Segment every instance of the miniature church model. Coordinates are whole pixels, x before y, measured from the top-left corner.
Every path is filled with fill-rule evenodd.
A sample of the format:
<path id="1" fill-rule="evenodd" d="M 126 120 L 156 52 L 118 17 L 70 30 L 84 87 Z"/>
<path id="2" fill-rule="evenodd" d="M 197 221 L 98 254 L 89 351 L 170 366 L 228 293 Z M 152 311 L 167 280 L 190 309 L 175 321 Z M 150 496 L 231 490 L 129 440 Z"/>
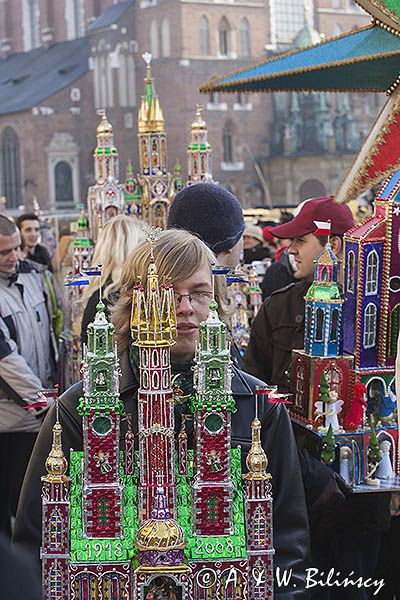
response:
<path id="1" fill-rule="evenodd" d="M 319 399 L 319 390 L 322 376 L 328 381 L 329 389 L 335 392 L 340 400 L 345 400 L 345 405 L 339 419 L 342 423 L 344 413 L 351 403 L 352 391 L 352 379 L 353 357 L 349 355 L 343 355 L 343 300 L 340 287 L 337 280 L 338 274 L 338 263 L 329 243 L 315 261 L 314 280 L 306 294 L 305 327 L 304 350 L 294 350 L 292 354 L 292 388 L 294 400 L 291 410 L 293 417 L 302 422 L 307 423 L 314 421 L 317 417 L 316 404 Z"/>
<path id="2" fill-rule="evenodd" d="M 114 144 L 112 127 L 107 118 L 104 110 L 99 110 L 98 113 L 101 117 L 101 121 L 97 128 L 97 145 L 94 151 L 95 184 L 89 188 L 88 195 L 88 204 L 90 228 L 92 239 L 96 241 L 100 231 L 107 221 L 113 217 L 124 212 L 125 207 L 124 200 L 123 185 L 119 183 L 119 159 L 118 152 Z"/>
<path id="3" fill-rule="evenodd" d="M 49 600 L 141 600 L 152 598 L 175 600 L 203 600 L 214 598 L 229 600 L 269 600 L 273 598 L 273 565 L 271 481 L 267 469 L 268 462 L 260 440 L 261 424 L 256 415 L 252 425 L 252 444 L 247 459 L 248 473 L 242 476 L 241 447 L 231 448 L 231 413 L 237 409 L 231 390 L 231 363 L 226 327 L 219 319 L 214 300 L 210 306 L 210 316 L 201 325 L 195 368 L 195 394 L 189 403 L 194 419 L 194 450 L 189 449 L 184 423 L 176 436 L 173 388 L 171 384 L 170 350 L 176 335 L 175 310 L 172 286 L 159 283 L 155 261 L 151 258 L 146 286 L 139 284 L 134 287 L 131 331 L 139 356 L 138 412 L 135 437 L 130 425 L 121 441 L 121 419 L 127 417 L 118 392 L 118 364 L 113 327 L 106 319 L 103 304 L 98 305 L 95 320 L 88 328 L 88 343 L 84 356 L 84 386 L 79 408 L 83 426 L 83 451 L 71 450 L 69 474 L 62 450 L 61 425 L 57 416 L 53 445 L 46 463 L 47 475 L 43 477 L 43 531 L 42 554 L 44 599 Z M 134 437 L 139 442 L 139 451 L 134 449 Z M 254 577 L 255 572 L 265 576 Z"/>

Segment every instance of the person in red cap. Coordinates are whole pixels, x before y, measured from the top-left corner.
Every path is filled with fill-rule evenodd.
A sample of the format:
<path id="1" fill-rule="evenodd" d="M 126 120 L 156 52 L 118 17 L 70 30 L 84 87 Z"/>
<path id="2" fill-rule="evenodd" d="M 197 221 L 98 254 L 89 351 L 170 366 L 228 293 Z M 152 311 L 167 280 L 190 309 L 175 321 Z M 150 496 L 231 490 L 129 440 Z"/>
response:
<path id="1" fill-rule="evenodd" d="M 328 236 L 315 234 L 318 229 L 318 223 L 330 223 L 330 241 L 334 254 L 340 258 L 342 251 L 342 235 L 355 224 L 351 211 L 347 205 L 335 203 L 332 196 L 308 199 L 301 204 L 294 219 L 272 229 L 271 233 L 277 238 L 292 240 L 287 251 L 294 257 L 296 282 L 275 292 L 264 302 L 253 323 L 244 362 L 246 371 L 270 384 L 278 385 L 282 391 L 289 391 L 287 373 L 291 360 L 291 351 L 304 347 L 304 323 L 305 307 L 304 296 L 312 281 L 315 260 L 322 251 Z"/>

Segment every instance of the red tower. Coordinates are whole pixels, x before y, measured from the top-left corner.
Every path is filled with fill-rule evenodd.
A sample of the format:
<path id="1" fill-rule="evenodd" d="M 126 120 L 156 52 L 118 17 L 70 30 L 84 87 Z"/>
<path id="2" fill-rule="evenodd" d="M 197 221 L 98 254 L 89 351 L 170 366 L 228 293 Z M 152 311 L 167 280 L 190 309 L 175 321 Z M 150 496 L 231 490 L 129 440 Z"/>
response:
<path id="1" fill-rule="evenodd" d="M 46 461 L 46 469 L 48 474 L 42 477 L 42 531 L 43 531 L 41 552 L 42 566 L 43 597 L 53 600 L 70 600 L 69 579 L 69 532 L 70 510 L 70 478 L 66 475 L 68 464 L 63 452 L 61 439 L 62 429 L 58 419 L 58 409 L 56 422 L 53 428 L 53 439 L 52 448 Z"/>
<path id="2" fill-rule="evenodd" d="M 122 535 L 122 485 L 120 477 L 120 459 L 119 450 L 120 428 L 120 415 L 124 413 L 124 408 L 119 398 L 118 383 L 118 360 L 113 338 L 114 327 L 106 319 L 103 304 L 99 303 L 95 320 L 88 327 L 88 343 L 84 356 L 85 386 L 78 410 L 79 414 L 83 417 L 84 457 L 83 474 L 85 535 L 90 538 L 114 538 Z"/>
<path id="3" fill-rule="evenodd" d="M 252 424 L 252 445 L 246 461 L 249 471 L 244 477 L 246 488 L 246 520 L 247 542 L 249 599 L 254 600 L 272 600 L 274 587 L 273 558 L 274 551 L 273 546 L 272 512 L 271 475 L 266 472 L 268 461 L 261 444 L 261 423 L 256 416 Z"/>
<path id="4" fill-rule="evenodd" d="M 165 491 L 168 507 L 172 515 L 176 518 L 175 449 L 174 436 L 174 405 L 171 385 L 170 346 L 174 343 L 173 339 L 176 334 L 176 321 L 172 286 L 168 285 L 159 286 L 157 270 L 152 257 L 147 276 L 147 294 L 141 285 L 135 286 L 132 307 L 132 334 L 134 345 L 139 347 L 140 361 L 140 383 L 138 395 L 138 421 L 140 468 L 139 491 L 139 521 L 150 519 L 156 489 L 162 487 Z"/>
<path id="5" fill-rule="evenodd" d="M 195 530 L 197 535 L 226 535 L 232 532 L 232 497 L 233 487 L 230 463 L 231 412 L 236 409 L 231 392 L 231 369 L 229 345 L 226 339 L 226 325 L 218 318 L 216 301 L 211 301 L 209 318 L 200 325 L 200 340 L 196 358 L 195 382 L 196 398 L 193 402 L 195 425 L 195 443 L 196 447 L 195 458 L 194 504 Z"/>

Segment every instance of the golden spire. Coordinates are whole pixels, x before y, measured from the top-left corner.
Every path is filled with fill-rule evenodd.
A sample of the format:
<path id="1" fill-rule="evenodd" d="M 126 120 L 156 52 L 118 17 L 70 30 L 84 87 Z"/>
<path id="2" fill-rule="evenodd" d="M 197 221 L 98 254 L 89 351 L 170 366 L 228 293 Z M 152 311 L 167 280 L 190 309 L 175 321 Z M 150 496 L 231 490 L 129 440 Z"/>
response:
<path id="1" fill-rule="evenodd" d="M 158 273 L 153 254 L 153 245 L 162 230 L 158 228 L 148 228 L 147 235 L 150 246 L 150 259 L 147 276 L 146 296 L 142 285 L 135 285 L 133 292 L 131 323 L 131 331 L 134 344 L 138 346 L 157 347 L 173 345 L 176 334 L 176 321 L 173 291 L 169 284 L 160 285 Z"/>
<path id="2" fill-rule="evenodd" d="M 246 464 L 249 471 L 248 473 L 244 475 L 244 479 L 249 480 L 269 480 L 272 476 L 266 472 L 268 465 L 268 461 L 267 456 L 261 444 L 261 423 L 257 415 L 257 410 L 256 415 L 252 423 L 252 444 L 246 459 Z"/>
<path id="3" fill-rule="evenodd" d="M 143 54 L 143 58 L 146 64 L 145 91 L 145 95 L 141 97 L 141 102 L 138 114 L 138 133 L 163 133 L 165 130 L 164 118 L 158 97 L 155 93 L 153 80 L 151 70 L 151 61 L 152 55 L 148 53 Z"/>
<path id="4" fill-rule="evenodd" d="M 62 427 L 59 421 L 58 400 L 56 398 L 56 421 L 53 427 L 53 438 L 52 447 L 45 463 L 46 469 L 48 474 L 41 477 L 42 482 L 55 483 L 64 483 L 72 480 L 66 475 L 68 464 L 62 449 Z"/>

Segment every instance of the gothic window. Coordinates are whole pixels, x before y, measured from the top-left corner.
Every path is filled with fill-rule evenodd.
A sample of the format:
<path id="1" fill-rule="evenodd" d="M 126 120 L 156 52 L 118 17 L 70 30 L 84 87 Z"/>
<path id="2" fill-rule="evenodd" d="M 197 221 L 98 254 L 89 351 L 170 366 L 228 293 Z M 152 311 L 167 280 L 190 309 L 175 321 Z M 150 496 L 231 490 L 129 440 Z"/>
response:
<path id="1" fill-rule="evenodd" d="M 324 369 L 324 373 L 329 386 L 329 390 L 336 391 L 339 395 L 341 380 L 342 382 L 342 376 L 340 370 L 334 367 L 329 367 L 331 368 Z"/>
<path id="2" fill-rule="evenodd" d="M 70 164 L 65 161 L 59 161 L 55 167 L 55 200 L 57 206 L 73 205 L 73 194 L 72 171 Z"/>
<path id="3" fill-rule="evenodd" d="M 158 390 L 160 382 L 159 377 L 159 376 L 158 372 L 154 372 L 153 375 L 153 387 Z"/>
<path id="4" fill-rule="evenodd" d="M 24 0 L 23 7 L 23 28 L 24 46 L 24 50 L 28 51 L 40 45 L 39 28 L 39 11 L 38 0 Z"/>
<path id="5" fill-rule="evenodd" d="M 171 56 L 171 52 L 170 31 L 170 26 L 168 18 L 164 17 L 161 24 L 161 50 L 162 56 L 166 58 Z"/>
<path id="6" fill-rule="evenodd" d="M 242 92 L 239 92 L 237 95 L 237 104 L 241 106 L 247 106 L 248 102 L 248 100 L 247 95 Z"/>
<path id="7" fill-rule="evenodd" d="M 304 379 L 305 377 L 304 368 L 301 364 L 297 367 L 296 378 L 296 386 L 295 405 L 299 407 L 302 407 L 303 403 L 304 391 Z"/>
<path id="8" fill-rule="evenodd" d="M 217 105 L 219 104 L 219 93 L 217 92 L 211 92 L 209 98 L 209 100 L 210 104 Z"/>
<path id="9" fill-rule="evenodd" d="M 162 362 L 163 366 L 168 366 L 168 351 L 166 350 L 162 350 Z"/>
<path id="10" fill-rule="evenodd" d="M 347 291 L 350 292 L 354 293 L 355 289 L 355 255 L 353 251 L 349 251 L 348 255 L 347 272 Z"/>
<path id="11" fill-rule="evenodd" d="M 98 600 L 99 594 L 99 590 L 98 579 L 94 574 L 90 573 L 84 573 L 77 575 L 75 581 L 75 598 L 83 598 L 86 600 Z"/>
<path id="12" fill-rule="evenodd" d="M 60 551 L 62 547 L 63 539 L 63 519 L 59 509 L 54 509 L 50 516 L 49 531 L 50 551 Z"/>
<path id="13" fill-rule="evenodd" d="M 225 163 L 234 163 L 234 146 L 233 133 L 231 123 L 227 122 L 224 127 L 223 132 L 223 158 Z"/>
<path id="14" fill-rule="evenodd" d="M 248 20 L 245 16 L 241 22 L 240 30 L 241 44 L 241 53 L 243 57 L 247 57 L 251 55 L 250 48 L 250 29 Z"/>
<path id="15" fill-rule="evenodd" d="M 227 20 L 224 16 L 220 21 L 219 28 L 219 52 L 221 56 L 228 56 L 229 52 L 229 33 L 230 35 L 229 25 Z"/>
<path id="16" fill-rule="evenodd" d="M 253 543 L 257 546 L 264 546 L 266 542 L 267 536 L 267 526 L 266 517 L 265 513 L 259 505 L 255 510 L 253 516 L 253 521 L 252 525 L 253 531 L 252 530 L 253 539 Z"/>
<path id="17" fill-rule="evenodd" d="M 103 600 L 121 600 L 127 596 L 125 594 L 126 590 L 125 582 L 121 574 L 117 573 L 105 573 L 102 580 L 102 596 Z"/>
<path id="18" fill-rule="evenodd" d="M 375 304 L 369 303 L 366 307 L 364 313 L 364 320 L 363 343 L 364 349 L 366 349 L 374 347 L 376 342 L 377 316 L 377 308 Z"/>
<path id="19" fill-rule="evenodd" d="M 149 34 L 150 40 L 150 47 L 151 53 L 153 58 L 158 58 L 159 56 L 159 50 L 158 29 L 157 22 L 154 18 L 150 24 Z"/>
<path id="20" fill-rule="evenodd" d="M 152 355 L 153 368 L 154 367 L 158 367 L 159 365 L 159 356 L 157 350 L 153 350 Z"/>
<path id="21" fill-rule="evenodd" d="M 136 106 L 136 85 L 135 64 L 134 57 L 130 54 L 127 59 L 127 77 L 128 85 L 127 83 L 128 97 L 128 106 Z"/>
<path id="22" fill-rule="evenodd" d="M 321 281 L 325 282 L 328 281 L 328 268 L 325 266 L 323 266 L 321 270 Z"/>
<path id="23" fill-rule="evenodd" d="M 378 289 L 378 274 L 379 260 L 377 252 L 373 250 L 367 255 L 366 280 L 366 295 L 373 295 L 377 293 Z"/>
<path id="24" fill-rule="evenodd" d="M 20 160 L 19 142 L 18 135 L 12 127 L 5 127 L 1 137 L 1 170 L 2 194 L 6 197 L 7 203 L 7 208 L 11 209 L 16 208 L 21 204 L 21 183 Z"/>
<path id="25" fill-rule="evenodd" d="M 143 371 L 142 376 L 143 387 L 147 389 L 149 386 L 149 376 L 147 371 Z"/>
<path id="26" fill-rule="evenodd" d="M 336 342 L 338 337 L 338 328 L 339 310 L 337 309 L 333 309 L 332 314 L 331 320 L 330 339 L 331 342 Z"/>
<path id="27" fill-rule="evenodd" d="M 119 56 L 118 80 L 119 98 L 119 104 L 122 108 L 128 106 L 127 91 L 127 72 L 126 59 L 125 55 L 121 53 Z"/>
<path id="28" fill-rule="evenodd" d="M 73 39 L 81 37 L 85 34 L 84 17 L 84 4 L 83 0 L 67 0 L 65 7 L 65 13 L 67 32 L 67 39 Z"/>
<path id="29" fill-rule="evenodd" d="M 209 34 L 209 28 L 208 21 L 207 17 L 203 15 L 200 20 L 200 53 L 203 55 L 210 55 Z"/>
<path id="30" fill-rule="evenodd" d="M 311 325 L 311 321 L 312 311 L 310 306 L 308 305 L 307 304 L 306 313 L 307 335 L 310 339 L 312 332 Z"/>
<path id="31" fill-rule="evenodd" d="M 318 342 L 322 342 L 323 340 L 323 334 L 324 314 L 324 310 L 321 308 L 317 308 L 316 313 L 316 322 L 315 341 Z"/>
<path id="32" fill-rule="evenodd" d="M 265 579 L 263 576 L 260 580 L 260 584 L 258 585 L 255 584 L 253 590 L 254 596 L 254 600 L 264 600 L 265 594 L 265 585 L 264 583 Z M 254 565 L 255 574 L 262 574 L 265 570 L 265 565 L 260 557 L 258 558 Z M 255 583 L 259 583 L 257 579 Z"/>
<path id="33" fill-rule="evenodd" d="M 49 576 L 49 588 L 52 591 L 51 596 L 51 600 L 63 600 L 64 596 L 63 589 L 63 573 L 57 561 L 50 567 L 48 578 Z"/>

